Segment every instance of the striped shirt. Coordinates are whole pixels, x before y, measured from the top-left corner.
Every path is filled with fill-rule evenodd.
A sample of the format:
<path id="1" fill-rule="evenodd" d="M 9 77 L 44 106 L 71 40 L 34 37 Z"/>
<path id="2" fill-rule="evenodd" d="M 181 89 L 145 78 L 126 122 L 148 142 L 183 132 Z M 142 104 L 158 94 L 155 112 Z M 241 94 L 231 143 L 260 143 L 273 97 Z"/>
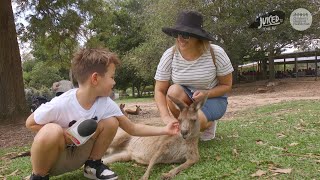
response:
<path id="1" fill-rule="evenodd" d="M 173 47 L 166 50 L 162 56 L 158 65 L 156 73 L 154 79 L 160 81 L 167 81 L 172 80 L 173 84 L 178 84 L 186 86 L 193 91 L 198 90 L 206 90 L 211 89 L 217 85 L 218 81 L 217 76 L 224 76 L 233 72 L 234 70 L 231 63 L 229 58 L 225 52 L 221 47 L 217 45 L 211 44 L 212 49 L 213 47 L 216 63 L 214 63 L 209 49 L 204 53 L 197 59 L 192 61 L 188 61 L 183 58 L 177 48 L 173 55 Z"/>

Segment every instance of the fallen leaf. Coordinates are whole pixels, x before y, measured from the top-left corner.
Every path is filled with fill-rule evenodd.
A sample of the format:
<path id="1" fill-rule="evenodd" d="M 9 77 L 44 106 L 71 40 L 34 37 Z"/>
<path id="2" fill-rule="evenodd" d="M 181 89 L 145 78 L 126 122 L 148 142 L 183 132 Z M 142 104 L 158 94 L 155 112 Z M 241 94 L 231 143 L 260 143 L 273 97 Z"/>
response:
<path id="1" fill-rule="evenodd" d="M 257 141 L 256 139 L 256 144 L 259 145 L 265 145 L 267 144 L 262 141 L 263 140 L 258 139 Z"/>
<path id="2" fill-rule="evenodd" d="M 283 151 L 284 149 L 280 147 L 270 146 L 271 149 L 275 149 Z"/>
<path id="3" fill-rule="evenodd" d="M 254 160 L 250 160 L 250 162 L 255 163 L 257 165 L 261 164 L 260 163 L 260 161 Z"/>
<path id="4" fill-rule="evenodd" d="M 277 167 L 276 166 L 278 165 L 274 164 L 268 164 L 268 168 L 269 170 L 272 169 L 276 169 Z"/>
<path id="5" fill-rule="evenodd" d="M 217 179 L 220 179 L 225 178 L 232 175 L 237 173 L 237 172 L 241 170 L 239 167 L 238 169 L 231 171 L 231 173 L 224 174 Z"/>
<path id="6" fill-rule="evenodd" d="M 259 170 L 253 174 L 251 174 L 251 177 L 260 177 L 266 174 L 266 172 L 261 170 Z"/>
<path id="7" fill-rule="evenodd" d="M 300 143 L 293 142 L 295 143 L 290 143 L 289 146 L 295 146 L 299 144 Z"/>
<path id="8" fill-rule="evenodd" d="M 16 155 L 18 153 L 14 152 L 8 152 L 10 153 L 6 153 L 4 156 Z"/>
<path id="9" fill-rule="evenodd" d="M 237 149 L 233 149 L 232 152 L 233 156 L 234 156 L 238 157 L 239 153 L 238 154 Z"/>
<path id="10" fill-rule="evenodd" d="M 305 131 L 305 129 L 304 128 L 300 126 L 293 127 L 297 130 L 300 131 Z"/>
<path id="11" fill-rule="evenodd" d="M 7 176 L 13 176 L 18 174 L 16 173 L 20 170 L 18 169 L 14 171 L 10 174 Z"/>
<path id="12" fill-rule="evenodd" d="M 235 134 L 227 136 L 229 138 L 238 138 L 240 136 L 238 134 Z"/>
<path id="13" fill-rule="evenodd" d="M 291 173 L 292 169 L 288 168 L 290 169 L 285 169 L 275 168 L 277 169 L 273 169 L 269 170 L 275 173 L 289 174 Z"/>
<path id="14" fill-rule="evenodd" d="M 288 148 L 286 147 L 284 147 L 283 150 L 284 152 L 288 152 Z"/>
<path id="15" fill-rule="evenodd" d="M 214 158 L 218 161 L 222 160 L 221 159 L 220 155 L 218 155 Z"/>
<path id="16" fill-rule="evenodd" d="M 282 138 L 286 136 L 287 135 L 285 135 L 282 133 L 277 133 L 277 137 L 280 138 Z"/>

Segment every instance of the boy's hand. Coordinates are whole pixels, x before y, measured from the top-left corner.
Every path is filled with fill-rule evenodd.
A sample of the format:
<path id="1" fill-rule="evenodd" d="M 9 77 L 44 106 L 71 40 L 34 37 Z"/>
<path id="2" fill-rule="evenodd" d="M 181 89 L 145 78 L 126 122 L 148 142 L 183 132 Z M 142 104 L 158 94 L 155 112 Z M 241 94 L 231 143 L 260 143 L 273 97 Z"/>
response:
<path id="1" fill-rule="evenodd" d="M 69 138 L 71 138 L 66 131 L 68 130 L 66 129 L 64 129 L 64 134 L 65 144 L 67 145 L 74 144 L 72 140 Z"/>
<path id="2" fill-rule="evenodd" d="M 176 122 L 169 122 L 166 126 L 166 128 L 168 135 L 174 135 L 178 134 L 180 130 L 179 126 L 179 122 L 175 121 Z"/>

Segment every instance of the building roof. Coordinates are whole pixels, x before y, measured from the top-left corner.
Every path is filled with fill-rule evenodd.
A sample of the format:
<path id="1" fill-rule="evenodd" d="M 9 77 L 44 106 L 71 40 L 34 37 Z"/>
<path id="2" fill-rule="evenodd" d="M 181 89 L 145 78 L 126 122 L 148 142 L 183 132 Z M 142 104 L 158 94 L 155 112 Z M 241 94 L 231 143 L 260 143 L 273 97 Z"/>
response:
<path id="1" fill-rule="evenodd" d="M 277 64 L 294 64 L 295 62 L 295 58 L 297 58 L 297 63 L 315 63 L 316 59 L 317 59 L 318 64 L 320 61 L 320 51 L 311 51 L 307 52 L 301 52 L 289 53 L 277 55 L 274 58 L 274 63 Z M 237 66 L 240 67 L 247 67 L 254 66 L 258 64 L 257 62 L 252 62 L 245 64 Z M 265 60 L 268 60 L 268 58 L 266 55 Z"/>

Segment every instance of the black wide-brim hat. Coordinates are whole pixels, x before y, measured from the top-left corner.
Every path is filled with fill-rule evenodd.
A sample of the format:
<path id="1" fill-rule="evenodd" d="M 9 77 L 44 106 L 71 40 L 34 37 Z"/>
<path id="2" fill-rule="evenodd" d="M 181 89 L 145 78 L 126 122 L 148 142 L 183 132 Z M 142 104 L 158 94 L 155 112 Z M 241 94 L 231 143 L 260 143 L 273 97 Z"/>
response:
<path id="1" fill-rule="evenodd" d="M 162 30 L 165 33 L 170 36 L 177 37 L 177 34 L 182 33 L 186 33 L 191 34 L 189 35 L 198 39 L 205 40 L 213 41 L 214 39 L 211 35 L 202 28 L 203 26 L 203 17 L 200 13 L 193 11 L 182 11 L 184 12 L 179 13 L 176 23 L 174 27 L 163 27 Z"/>

